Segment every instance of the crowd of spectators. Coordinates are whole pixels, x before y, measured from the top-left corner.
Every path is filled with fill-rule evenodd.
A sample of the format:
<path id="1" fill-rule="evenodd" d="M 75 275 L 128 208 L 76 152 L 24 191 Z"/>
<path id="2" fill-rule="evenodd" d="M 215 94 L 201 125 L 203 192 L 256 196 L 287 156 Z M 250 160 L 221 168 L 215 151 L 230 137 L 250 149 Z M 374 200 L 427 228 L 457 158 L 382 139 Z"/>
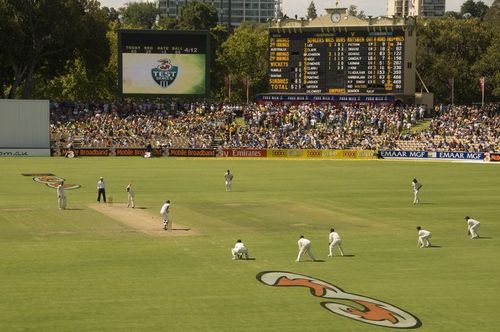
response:
<path id="1" fill-rule="evenodd" d="M 235 105 L 194 103 L 188 104 L 174 104 L 125 102 L 121 103 L 51 103 L 51 137 L 54 149 L 71 145 L 85 147 L 145 147 L 148 143 L 155 147 L 196 148 L 269 148 L 328 149 L 373 149 L 445 151 L 498 151 L 500 147 L 500 109 L 497 104 L 484 107 L 454 106 L 440 109 L 437 114 L 426 112 L 423 107 L 411 106 L 344 106 L 304 104 L 300 105 L 263 105 L 253 104 L 242 106 Z M 425 120 L 424 116 L 434 116 L 431 121 Z"/>

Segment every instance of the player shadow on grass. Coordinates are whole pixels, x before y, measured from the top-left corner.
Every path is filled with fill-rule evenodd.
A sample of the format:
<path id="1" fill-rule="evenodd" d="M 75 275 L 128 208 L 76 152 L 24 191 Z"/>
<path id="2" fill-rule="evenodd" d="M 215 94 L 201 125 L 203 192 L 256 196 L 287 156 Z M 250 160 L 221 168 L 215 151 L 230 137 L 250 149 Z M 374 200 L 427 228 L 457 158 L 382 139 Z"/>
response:
<path id="1" fill-rule="evenodd" d="M 486 240 L 491 239 L 493 238 L 491 237 L 481 237 L 483 236 L 475 238 L 473 239 L 475 240 L 488 239 Z"/>
<path id="2" fill-rule="evenodd" d="M 188 228 L 172 228 L 171 231 L 189 231 L 192 229 Z"/>
<path id="3" fill-rule="evenodd" d="M 326 261 L 321 259 L 317 259 L 315 260 L 307 260 L 301 261 L 299 262 L 306 263 L 315 263 L 320 262 L 318 263 L 326 262 Z"/>
<path id="4" fill-rule="evenodd" d="M 442 248 L 442 246 L 436 245 L 432 245 L 428 247 L 425 248 Z"/>
<path id="5" fill-rule="evenodd" d="M 66 208 L 63 210 L 69 210 L 73 211 L 80 210 L 85 210 L 82 208 Z"/>

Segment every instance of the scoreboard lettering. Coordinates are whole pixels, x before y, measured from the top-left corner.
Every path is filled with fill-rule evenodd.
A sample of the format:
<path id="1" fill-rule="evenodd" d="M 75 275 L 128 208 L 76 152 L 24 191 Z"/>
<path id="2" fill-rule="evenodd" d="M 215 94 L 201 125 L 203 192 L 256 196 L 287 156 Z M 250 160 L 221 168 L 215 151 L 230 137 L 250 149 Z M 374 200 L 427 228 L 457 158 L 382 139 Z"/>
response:
<path id="1" fill-rule="evenodd" d="M 269 80 L 270 92 L 321 93 L 335 94 L 366 93 L 398 94 L 403 93 L 404 45 L 405 39 L 403 29 L 384 32 L 350 31 L 330 33 L 312 32 L 298 33 L 270 32 L 269 45 Z"/>

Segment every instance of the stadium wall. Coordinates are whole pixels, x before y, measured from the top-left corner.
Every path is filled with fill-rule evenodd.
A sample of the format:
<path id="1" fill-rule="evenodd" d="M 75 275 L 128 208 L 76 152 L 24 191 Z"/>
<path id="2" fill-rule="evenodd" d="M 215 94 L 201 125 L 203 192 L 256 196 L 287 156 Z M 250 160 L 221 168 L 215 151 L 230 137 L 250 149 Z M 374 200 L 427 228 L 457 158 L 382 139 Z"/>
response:
<path id="1" fill-rule="evenodd" d="M 0 156 L 50 156 L 50 138 L 49 101 L 45 100 L 0 100 Z"/>

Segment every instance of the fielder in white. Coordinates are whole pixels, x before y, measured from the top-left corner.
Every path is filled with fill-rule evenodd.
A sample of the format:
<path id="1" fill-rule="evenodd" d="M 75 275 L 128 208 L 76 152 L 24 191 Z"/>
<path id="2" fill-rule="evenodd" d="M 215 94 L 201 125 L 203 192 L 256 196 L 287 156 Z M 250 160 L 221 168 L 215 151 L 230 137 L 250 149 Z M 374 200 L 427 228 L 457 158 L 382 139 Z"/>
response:
<path id="1" fill-rule="evenodd" d="M 170 204 L 170 200 L 167 200 L 163 205 L 160 211 L 160 213 L 163 219 L 163 229 L 166 230 L 167 230 L 169 222 L 169 214 Z"/>
<path id="2" fill-rule="evenodd" d="M 432 236 L 431 232 L 428 231 L 423 229 L 419 226 L 416 227 L 416 228 L 418 232 L 418 237 L 417 246 L 419 246 L 422 248 L 427 247 L 431 247 L 431 244 L 429 240 Z"/>
<path id="3" fill-rule="evenodd" d="M 468 235 L 470 235 L 471 239 L 479 238 L 477 231 L 480 225 L 480 222 L 471 218 L 468 216 L 466 216 L 465 219 L 467 223 L 468 229 Z"/>
<path id="4" fill-rule="evenodd" d="M 240 258 L 243 256 L 247 259 L 249 258 L 248 251 L 248 250 L 245 246 L 240 239 L 238 239 L 233 249 L 231 249 L 231 251 L 233 258 L 231 259 L 235 260 Z"/>
<path id="5" fill-rule="evenodd" d="M 225 185 L 226 191 L 231 191 L 232 187 L 233 174 L 231 173 L 229 169 L 228 169 L 226 173 L 224 175 L 225 181 Z"/>
<path id="6" fill-rule="evenodd" d="M 61 181 L 56 190 L 57 191 L 58 203 L 59 209 L 62 210 L 66 209 L 66 206 L 67 202 L 64 187 L 64 181 Z"/>
<path id="7" fill-rule="evenodd" d="M 128 201 L 127 206 L 128 209 L 130 207 L 135 208 L 135 200 L 134 202 L 135 197 L 135 193 L 133 189 L 132 188 L 131 184 L 127 184 L 129 185 L 126 187 Z"/>
<path id="8" fill-rule="evenodd" d="M 338 233 L 336 232 L 335 232 L 334 228 L 332 228 L 330 229 L 329 238 L 329 252 L 328 257 L 332 257 L 333 255 L 333 250 L 335 246 L 338 246 L 339 249 L 342 257 L 344 254 L 342 246 L 342 241 Z"/>
<path id="9" fill-rule="evenodd" d="M 419 204 L 419 190 L 421 189 L 422 185 L 423 184 L 419 183 L 417 179 L 413 179 L 412 184 L 412 186 L 414 194 L 414 199 L 413 203 L 415 204 Z"/>
<path id="10" fill-rule="evenodd" d="M 298 241 L 298 245 L 299 251 L 296 261 L 297 262 L 299 262 L 301 258 L 304 254 L 306 254 L 314 261 L 316 260 L 311 250 L 311 241 L 307 239 L 302 235 L 301 235 Z"/>

